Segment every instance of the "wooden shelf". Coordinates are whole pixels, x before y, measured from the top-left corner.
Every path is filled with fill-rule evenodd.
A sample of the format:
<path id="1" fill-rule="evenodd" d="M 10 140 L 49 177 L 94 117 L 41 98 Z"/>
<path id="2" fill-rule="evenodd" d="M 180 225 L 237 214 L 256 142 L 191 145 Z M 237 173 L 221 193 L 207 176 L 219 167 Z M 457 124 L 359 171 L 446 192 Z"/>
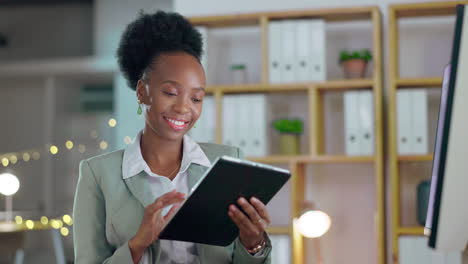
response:
<path id="1" fill-rule="evenodd" d="M 370 89 L 373 87 L 374 83 L 372 79 L 345 79 L 343 80 L 333 80 L 325 82 L 316 83 L 315 86 L 316 87 L 321 90 L 337 90 L 358 89 Z"/>
<path id="2" fill-rule="evenodd" d="M 319 156 L 311 158 L 309 162 L 305 162 L 308 163 L 370 163 L 374 162 L 375 158 L 374 156 L 349 156 L 343 155 L 341 156 Z"/>
<path id="3" fill-rule="evenodd" d="M 442 78 L 440 77 L 428 77 L 424 78 L 403 78 L 397 79 L 395 83 L 397 88 L 413 88 L 417 87 L 436 88 L 441 88 L 442 84 Z"/>
<path id="4" fill-rule="evenodd" d="M 306 164 L 327 163 L 367 163 L 374 162 L 375 156 L 356 156 L 336 155 L 338 156 L 330 155 L 326 155 L 313 157 L 304 155 L 298 156 L 282 156 L 278 155 L 278 156 L 272 155 L 274 156 L 258 157 L 248 157 L 249 160 L 256 162 L 272 164 L 294 162 Z"/>
<path id="5" fill-rule="evenodd" d="M 208 90 L 217 91 L 224 93 L 242 93 L 265 92 L 277 92 L 300 91 L 305 91 L 313 85 L 309 84 L 291 84 L 255 84 L 225 85 L 220 85 L 208 86 Z"/>
<path id="6" fill-rule="evenodd" d="M 411 162 L 428 161 L 432 161 L 433 159 L 433 155 L 427 154 L 429 155 L 399 155 L 398 157 L 398 161 L 403 162 Z"/>
<path id="7" fill-rule="evenodd" d="M 271 155 L 273 156 L 255 157 L 247 157 L 247 159 L 255 162 L 271 164 L 286 163 L 293 162 L 291 161 L 308 160 L 310 156 L 303 155 L 299 155 L 295 156 L 291 155 L 292 156 L 278 155 Z"/>
<path id="8" fill-rule="evenodd" d="M 268 18 L 272 20 L 279 19 L 291 19 L 312 18 L 323 19 L 328 22 L 337 21 L 364 20 L 370 20 L 373 12 L 379 12 L 378 8 L 374 7 L 359 7 L 355 8 L 334 8 L 328 9 L 306 10 L 297 10 L 282 12 L 272 12 L 264 13 Z"/>
<path id="9" fill-rule="evenodd" d="M 292 230 L 290 226 L 271 226 L 267 228 L 267 233 L 275 235 L 290 235 Z"/>
<path id="10" fill-rule="evenodd" d="M 398 235 L 424 235 L 424 227 L 419 227 L 419 226 L 417 227 L 400 227 L 398 230 Z"/>
<path id="11" fill-rule="evenodd" d="M 444 2 L 424 3 L 404 4 L 390 5 L 390 12 L 395 12 L 396 17 L 400 18 L 409 17 L 415 17 L 438 16 L 447 16 L 455 14 L 456 9 L 456 5 L 461 4 L 468 4 L 468 1 L 448 1 Z"/>
<path id="12" fill-rule="evenodd" d="M 373 12 L 379 12 L 377 7 L 360 7 L 356 8 L 334 8 L 328 9 L 306 10 L 277 11 L 273 12 L 265 12 L 241 14 L 220 15 L 214 16 L 193 17 L 189 18 L 191 23 L 197 26 L 204 26 L 212 28 L 243 26 L 250 26 L 261 25 L 260 18 L 265 18 L 268 20 L 299 19 L 308 18 L 323 19 L 329 22 L 360 20 L 370 20 L 372 16 Z"/>
<path id="13" fill-rule="evenodd" d="M 225 85 L 215 85 L 207 87 L 207 91 L 210 92 L 219 91 L 223 93 L 238 93 L 261 92 L 277 92 L 300 91 L 305 91 L 311 88 L 316 88 L 320 90 L 337 90 L 360 89 L 372 89 L 373 85 L 373 80 L 369 79 L 351 79 L 349 80 L 333 80 L 322 82 L 296 83 L 274 84 L 255 84 Z"/>

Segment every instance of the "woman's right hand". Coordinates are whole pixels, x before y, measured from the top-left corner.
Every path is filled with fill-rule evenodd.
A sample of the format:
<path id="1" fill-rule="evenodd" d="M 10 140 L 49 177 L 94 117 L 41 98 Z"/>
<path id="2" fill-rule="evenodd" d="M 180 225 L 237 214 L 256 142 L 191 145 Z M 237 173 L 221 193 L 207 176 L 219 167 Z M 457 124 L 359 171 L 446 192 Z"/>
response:
<path id="1" fill-rule="evenodd" d="M 162 229 L 175 213 L 179 207 L 177 204 L 183 202 L 185 198 L 185 194 L 174 190 L 161 196 L 145 208 L 144 215 L 141 223 L 136 235 L 131 239 L 129 241 L 129 246 L 134 263 L 138 263 L 147 247 L 151 245 L 158 237 Z M 164 217 L 162 214 L 162 209 L 170 205 L 174 205 Z"/>

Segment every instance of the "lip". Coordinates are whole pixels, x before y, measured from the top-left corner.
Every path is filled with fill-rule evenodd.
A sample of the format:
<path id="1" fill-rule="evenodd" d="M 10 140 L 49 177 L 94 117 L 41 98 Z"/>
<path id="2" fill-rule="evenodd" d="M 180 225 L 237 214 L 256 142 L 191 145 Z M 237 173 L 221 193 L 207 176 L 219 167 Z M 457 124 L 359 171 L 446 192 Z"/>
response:
<path id="1" fill-rule="evenodd" d="M 182 119 L 172 118 L 164 116 L 163 118 L 166 122 L 172 129 L 176 131 L 180 131 L 184 129 L 188 126 L 189 123 L 190 122 Z M 170 121 L 169 122 L 169 118 L 171 120 L 180 121 L 178 122 L 183 122 L 183 125 L 177 125 Z"/>

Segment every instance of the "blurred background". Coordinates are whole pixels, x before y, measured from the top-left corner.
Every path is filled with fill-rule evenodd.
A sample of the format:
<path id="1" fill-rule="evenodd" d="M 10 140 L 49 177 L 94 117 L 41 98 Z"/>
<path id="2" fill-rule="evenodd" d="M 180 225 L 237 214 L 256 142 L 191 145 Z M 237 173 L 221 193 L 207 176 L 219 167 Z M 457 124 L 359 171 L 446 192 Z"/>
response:
<path id="1" fill-rule="evenodd" d="M 292 10 L 378 6 L 382 14 L 383 83 L 388 81 L 388 10 L 390 4 L 412 3 L 424 1 L 384 0 L 331 0 L 327 1 L 307 0 L 238 0 L 234 1 L 218 0 L 0 0 L 0 173 L 13 173 L 20 181 L 19 189 L 12 199 L 13 218 L 16 223 L 25 224 L 25 231 L 18 235 L 0 231 L 0 263 L 13 263 L 17 244 L 23 249 L 16 257 L 26 263 L 73 263 L 72 222 L 71 217 L 79 163 L 83 159 L 125 147 L 143 126 L 143 119 L 136 114 L 137 106 L 134 92 L 128 88 L 117 67 L 115 53 L 122 32 L 127 24 L 135 19 L 140 9 L 150 13 L 156 10 L 175 11 L 187 16 L 197 16 Z M 325 263 L 344 263 L 345 258 L 338 257 L 342 249 L 347 252 L 342 256 L 351 256 L 351 263 L 376 263 L 377 250 L 374 225 L 375 193 L 372 163 L 361 165 L 356 164 L 335 166 L 327 164 L 308 169 L 310 175 L 333 175 L 329 177 L 317 177 L 307 182 L 308 190 L 315 190 L 314 199 L 321 200 L 320 207 L 329 210 L 333 222 L 340 223 L 323 243 Z M 454 21 L 452 17 L 408 20 L 401 22 L 400 76 L 404 77 L 427 76 L 441 76 L 443 67 L 449 61 Z M 230 52 L 216 51 L 213 44 L 211 60 L 228 60 L 218 72 L 212 72 L 208 78 L 211 83 L 222 84 L 232 83 L 228 68 L 240 57 L 246 59 L 248 82 L 255 83 L 260 81 L 260 72 L 256 70 L 261 57 L 256 46 L 260 42 L 259 29 L 246 27 L 238 30 L 213 32 L 213 42 L 220 47 L 227 43 L 232 43 Z M 325 54 L 327 79 L 339 80 L 344 78 L 338 61 L 340 49 L 372 48 L 372 22 L 357 22 L 326 25 L 327 50 Z M 308 103 L 305 94 L 299 93 L 269 95 L 268 122 L 283 116 L 300 118 L 305 124 L 298 155 L 308 155 L 309 134 Z M 331 92 L 324 95 L 326 147 L 329 154 L 344 152 L 343 117 L 343 94 Z M 416 226 L 416 186 L 422 180 L 427 179 L 431 164 L 427 162 L 402 166 L 402 175 L 426 174 L 416 179 L 408 176 L 402 198 L 404 202 L 402 223 Z M 291 189 L 288 184 L 276 198 L 270 208 L 276 226 L 288 226 L 289 222 Z M 437 89 L 428 93 L 429 143 L 434 141 L 440 93 Z M 385 179 L 386 198 L 387 241 L 386 260 L 392 262 L 390 218 L 390 179 Z M 271 135 L 267 155 L 280 155 L 273 130 L 268 128 L 267 134 Z M 0 194 L 0 222 L 6 217 L 6 197 Z M 339 206 L 348 195 L 352 201 L 344 209 Z M 344 243 L 340 244 L 340 232 L 348 232 Z M 317 263 L 312 253 L 305 263 Z M 360 246 L 351 244 L 355 239 L 363 239 Z M 384 106 L 387 106 L 388 92 L 384 92 Z M 365 221 L 354 217 L 361 214 L 366 215 Z M 364 77 L 373 78 L 370 69 Z M 342 181 L 343 175 L 355 178 Z M 289 259 L 279 263 L 293 263 Z M 312 251 L 315 246 L 307 245 Z M 243 48 L 236 48 L 241 43 Z"/>

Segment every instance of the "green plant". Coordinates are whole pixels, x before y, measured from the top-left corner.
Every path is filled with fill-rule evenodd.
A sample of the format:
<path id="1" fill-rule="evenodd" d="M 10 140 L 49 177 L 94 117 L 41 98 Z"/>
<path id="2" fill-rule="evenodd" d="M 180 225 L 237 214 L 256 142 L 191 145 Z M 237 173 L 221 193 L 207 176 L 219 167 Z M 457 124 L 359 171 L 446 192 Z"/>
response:
<path id="1" fill-rule="evenodd" d="M 273 121 L 273 126 L 279 133 L 300 134 L 303 132 L 303 124 L 302 120 L 298 119 L 294 119 L 282 118 Z"/>
<path id="2" fill-rule="evenodd" d="M 345 61 L 347 60 L 356 59 L 361 59 L 366 61 L 367 62 L 371 60 L 372 59 L 372 55 L 369 49 L 364 49 L 362 50 L 348 51 L 344 50 L 340 52 L 340 56 L 339 61 L 340 64 Z"/>

